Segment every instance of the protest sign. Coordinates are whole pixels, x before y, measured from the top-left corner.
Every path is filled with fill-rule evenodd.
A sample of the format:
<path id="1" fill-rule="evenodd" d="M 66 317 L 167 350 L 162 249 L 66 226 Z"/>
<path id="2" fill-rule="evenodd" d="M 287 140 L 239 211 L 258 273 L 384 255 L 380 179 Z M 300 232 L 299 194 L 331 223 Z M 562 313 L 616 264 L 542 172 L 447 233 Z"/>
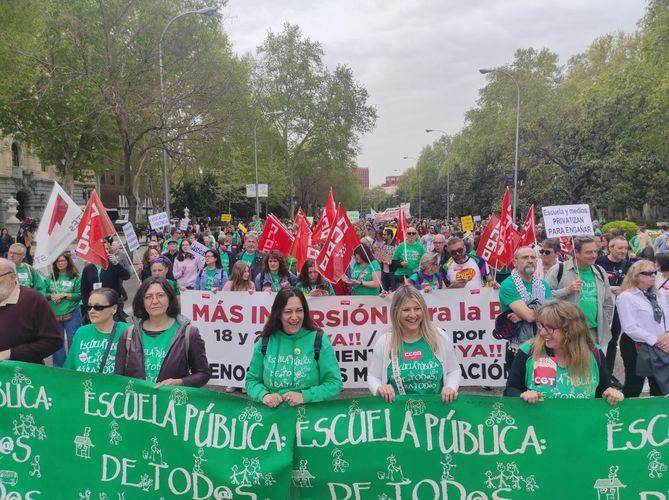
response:
<path id="1" fill-rule="evenodd" d="M 336 400 L 291 408 L 284 404 L 275 409 L 240 398 L 200 389 L 166 386 L 156 390 L 146 381 L 7 361 L 0 364 L 0 469 L 0 497 L 10 499 L 61 498 L 67 499 L 224 498 L 360 499 L 445 498 L 459 499 L 546 498 L 604 499 L 637 498 L 658 500 L 666 498 L 669 427 L 665 398 L 632 399 L 612 408 L 602 400 L 547 400 L 531 406 L 520 399 L 461 395 L 453 404 L 443 404 L 438 396 L 401 396 L 391 405 L 376 397 Z"/>
<path id="2" fill-rule="evenodd" d="M 220 221 L 223 222 L 230 222 L 232 221 L 232 217 L 231 214 L 227 213 L 222 213 L 220 216 Z"/>
<path id="3" fill-rule="evenodd" d="M 357 223 L 360 219 L 360 212 L 356 210 L 352 211 L 346 211 L 346 213 L 349 219 L 352 223 Z"/>
<path id="4" fill-rule="evenodd" d="M 590 236 L 594 235 L 589 206 L 590 205 L 584 204 L 578 205 L 567 205 L 543 207 L 542 210 L 546 232 L 548 238 L 558 238 L 566 236 Z"/>
<path id="5" fill-rule="evenodd" d="M 192 241 L 190 248 L 191 252 L 202 262 L 204 262 L 206 253 L 210 248 L 202 244 L 197 241 Z"/>
<path id="6" fill-rule="evenodd" d="M 254 344 L 269 315 L 275 294 L 267 292 L 257 292 L 251 295 L 234 292 L 218 292 L 184 291 L 181 295 L 181 313 L 190 318 L 199 329 L 205 343 L 212 373 L 210 384 L 243 387 Z M 462 385 L 502 386 L 505 382 L 504 365 L 505 342 L 492 338 L 494 319 L 499 312 L 497 291 L 489 288 L 478 290 L 441 290 L 424 294 L 432 321 L 452 337 L 462 369 Z M 337 296 L 333 297 L 307 297 L 312 318 L 330 337 L 340 365 L 345 388 L 366 388 L 367 365 L 374 345 L 379 336 L 390 330 L 390 311 L 391 297 Z"/>
<path id="7" fill-rule="evenodd" d="M 151 228 L 155 230 L 170 226 L 170 221 L 167 212 L 160 212 L 162 213 L 153 214 L 148 216 Z"/>
<path id="8" fill-rule="evenodd" d="M 464 232 L 468 232 L 473 230 L 474 228 L 474 221 L 472 215 L 468 215 L 460 218 L 461 222 L 462 231 Z"/>
<path id="9" fill-rule="evenodd" d="M 182 218 L 179 223 L 179 229 L 182 231 L 186 231 L 190 222 L 190 219 L 188 218 Z"/>
<path id="10" fill-rule="evenodd" d="M 127 222 L 122 228 L 126 239 L 126 243 L 129 251 L 133 251 L 139 248 L 140 244 L 137 237 L 136 233 L 131 222 Z"/>

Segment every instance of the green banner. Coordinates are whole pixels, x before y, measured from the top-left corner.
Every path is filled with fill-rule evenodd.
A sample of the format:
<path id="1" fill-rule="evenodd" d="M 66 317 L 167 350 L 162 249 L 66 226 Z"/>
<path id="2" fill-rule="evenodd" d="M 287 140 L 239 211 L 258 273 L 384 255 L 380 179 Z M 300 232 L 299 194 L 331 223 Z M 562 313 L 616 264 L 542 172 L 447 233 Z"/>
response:
<path id="1" fill-rule="evenodd" d="M 377 398 L 344 399 L 324 403 L 271 410 L 240 398 L 198 389 L 167 387 L 156 390 L 143 381 L 4 361 L 0 365 L 0 499 L 108 499 L 162 498 L 221 499 L 227 498 L 426 499 L 492 499 L 543 498 L 668 500 L 669 496 L 669 405 L 666 397 L 629 400 L 614 408 L 599 400 L 557 400 L 528 405 L 520 400 L 463 395 L 452 405 L 443 405 L 438 397 L 402 398 L 390 405 Z"/>

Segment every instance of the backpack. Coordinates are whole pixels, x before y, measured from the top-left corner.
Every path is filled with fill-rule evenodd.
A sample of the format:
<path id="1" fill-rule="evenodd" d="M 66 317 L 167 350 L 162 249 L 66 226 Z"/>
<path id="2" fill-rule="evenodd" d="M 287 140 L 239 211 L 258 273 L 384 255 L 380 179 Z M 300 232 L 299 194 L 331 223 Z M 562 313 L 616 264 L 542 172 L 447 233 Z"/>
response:
<path id="1" fill-rule="evenodd" d="M 559 265 L 557 276 L 557 284 L 558 286 L 560 282 L 563 275 L 564 267 L 564 263 L 559 261 L 558 265 Z M 606 277 L 605 279 L 605 277 L 604 272 L 601 266 L 595 264 L 594 266 L 595 268 L 598 272 L 603 281 L 608 282 Z"/>
<path id="2" fill-rule="evenodd" d="M 318 363 L 320 355 L 320 351 L 322 346 L 322 338 L 324 334 L 324 331 L 318 328 L 314 342 L 314 360 Z M 261 353 L 265 357 L 269 341 L 269 337 L 262 337 L 262 342 Z"/>

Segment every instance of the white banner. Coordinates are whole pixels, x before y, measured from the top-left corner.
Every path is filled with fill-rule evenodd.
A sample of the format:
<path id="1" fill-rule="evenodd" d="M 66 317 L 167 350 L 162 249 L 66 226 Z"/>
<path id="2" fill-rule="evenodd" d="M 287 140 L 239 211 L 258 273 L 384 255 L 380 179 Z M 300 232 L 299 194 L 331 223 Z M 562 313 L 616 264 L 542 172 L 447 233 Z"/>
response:
<path id="1" fill-rule="evenodd" d="M 170 221 L 168 216 L 166 212 L 160 212 L 162 213 L 153 214 L 148 216 L 151 228 L 155 230 L 170 226 Z"/>
<path id="2" fill-rule="evenodd" d="M 182 314 L 190 318 L 203 336 L 212 373 L 210 384 L 243 387 L 254 344 L 269 315 L 275 294 L 268 292 L 220 292 L 184 291 L 181 295 Z M 462 385 L 503 386 L 505 382 L 504 366 L 505 342 L 492 338 L 494 319 L 499 312 L 498 292 L 489 288 L 478 290 L 443 290 L 424 294 L 433 321 L 451 335 L 462 367 Z M 389 331 L 391 297 L 336 296 L 332 297 L 307 297 L 313 319 L 331 339 L 341 368 L 345 388 L 366 388 L 366 373 L 373 346 L 379 336 Z"/>
<path id="3" fill-rule="evenodd" d="M 594 235 L 589 206 L 590 205 L 584 204 L 578 205 L 568 205 L 543 207 L 542 210 L 547 236 L 549 238 L 557 238 L 567 236 L 590 236 Z"/>
<path id="4" fill-rule="evenodd" d="M 402 209 L 404 210 L 406 218 L 409 219 L 411 218 L 410 207 L 410 203 L 403 203 L 399 207 L 387 208 L 382 212 L 376 212 L 372 209 L 371 214 L 372 218 L 376 221 L 386 221 L 399 218 L 399 210 Z"/>
<path id="5" fill-rule="evenodd" d="M 127 250 L 131 252 L 139 248 L 140 244 L 137 237 L 136 233 L 131 222 L 127 222 L 122 228 L 126 239 L 126 244 L 129 249 Z"/>
<path id="6" fill-rule="evenodd" d="M 268 184 L 258 184 L 258 198 L 268 198 Z M 256 196 L 256 184 L 246 184 L 246 197 L 255 198 Z"/>

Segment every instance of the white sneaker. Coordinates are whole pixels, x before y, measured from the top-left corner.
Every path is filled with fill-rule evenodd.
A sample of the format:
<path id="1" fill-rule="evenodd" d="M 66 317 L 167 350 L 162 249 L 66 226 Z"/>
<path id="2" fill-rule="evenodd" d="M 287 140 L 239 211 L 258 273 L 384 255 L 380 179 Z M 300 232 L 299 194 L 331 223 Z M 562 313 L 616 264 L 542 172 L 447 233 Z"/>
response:
<path id="1" fill-rule="evenodd" d="M 235 387 L 229 386 L 225 386 L 224 388 L 224 392 L 229 393 L 233 393 L 235 392 L 237 388 Z"/>

